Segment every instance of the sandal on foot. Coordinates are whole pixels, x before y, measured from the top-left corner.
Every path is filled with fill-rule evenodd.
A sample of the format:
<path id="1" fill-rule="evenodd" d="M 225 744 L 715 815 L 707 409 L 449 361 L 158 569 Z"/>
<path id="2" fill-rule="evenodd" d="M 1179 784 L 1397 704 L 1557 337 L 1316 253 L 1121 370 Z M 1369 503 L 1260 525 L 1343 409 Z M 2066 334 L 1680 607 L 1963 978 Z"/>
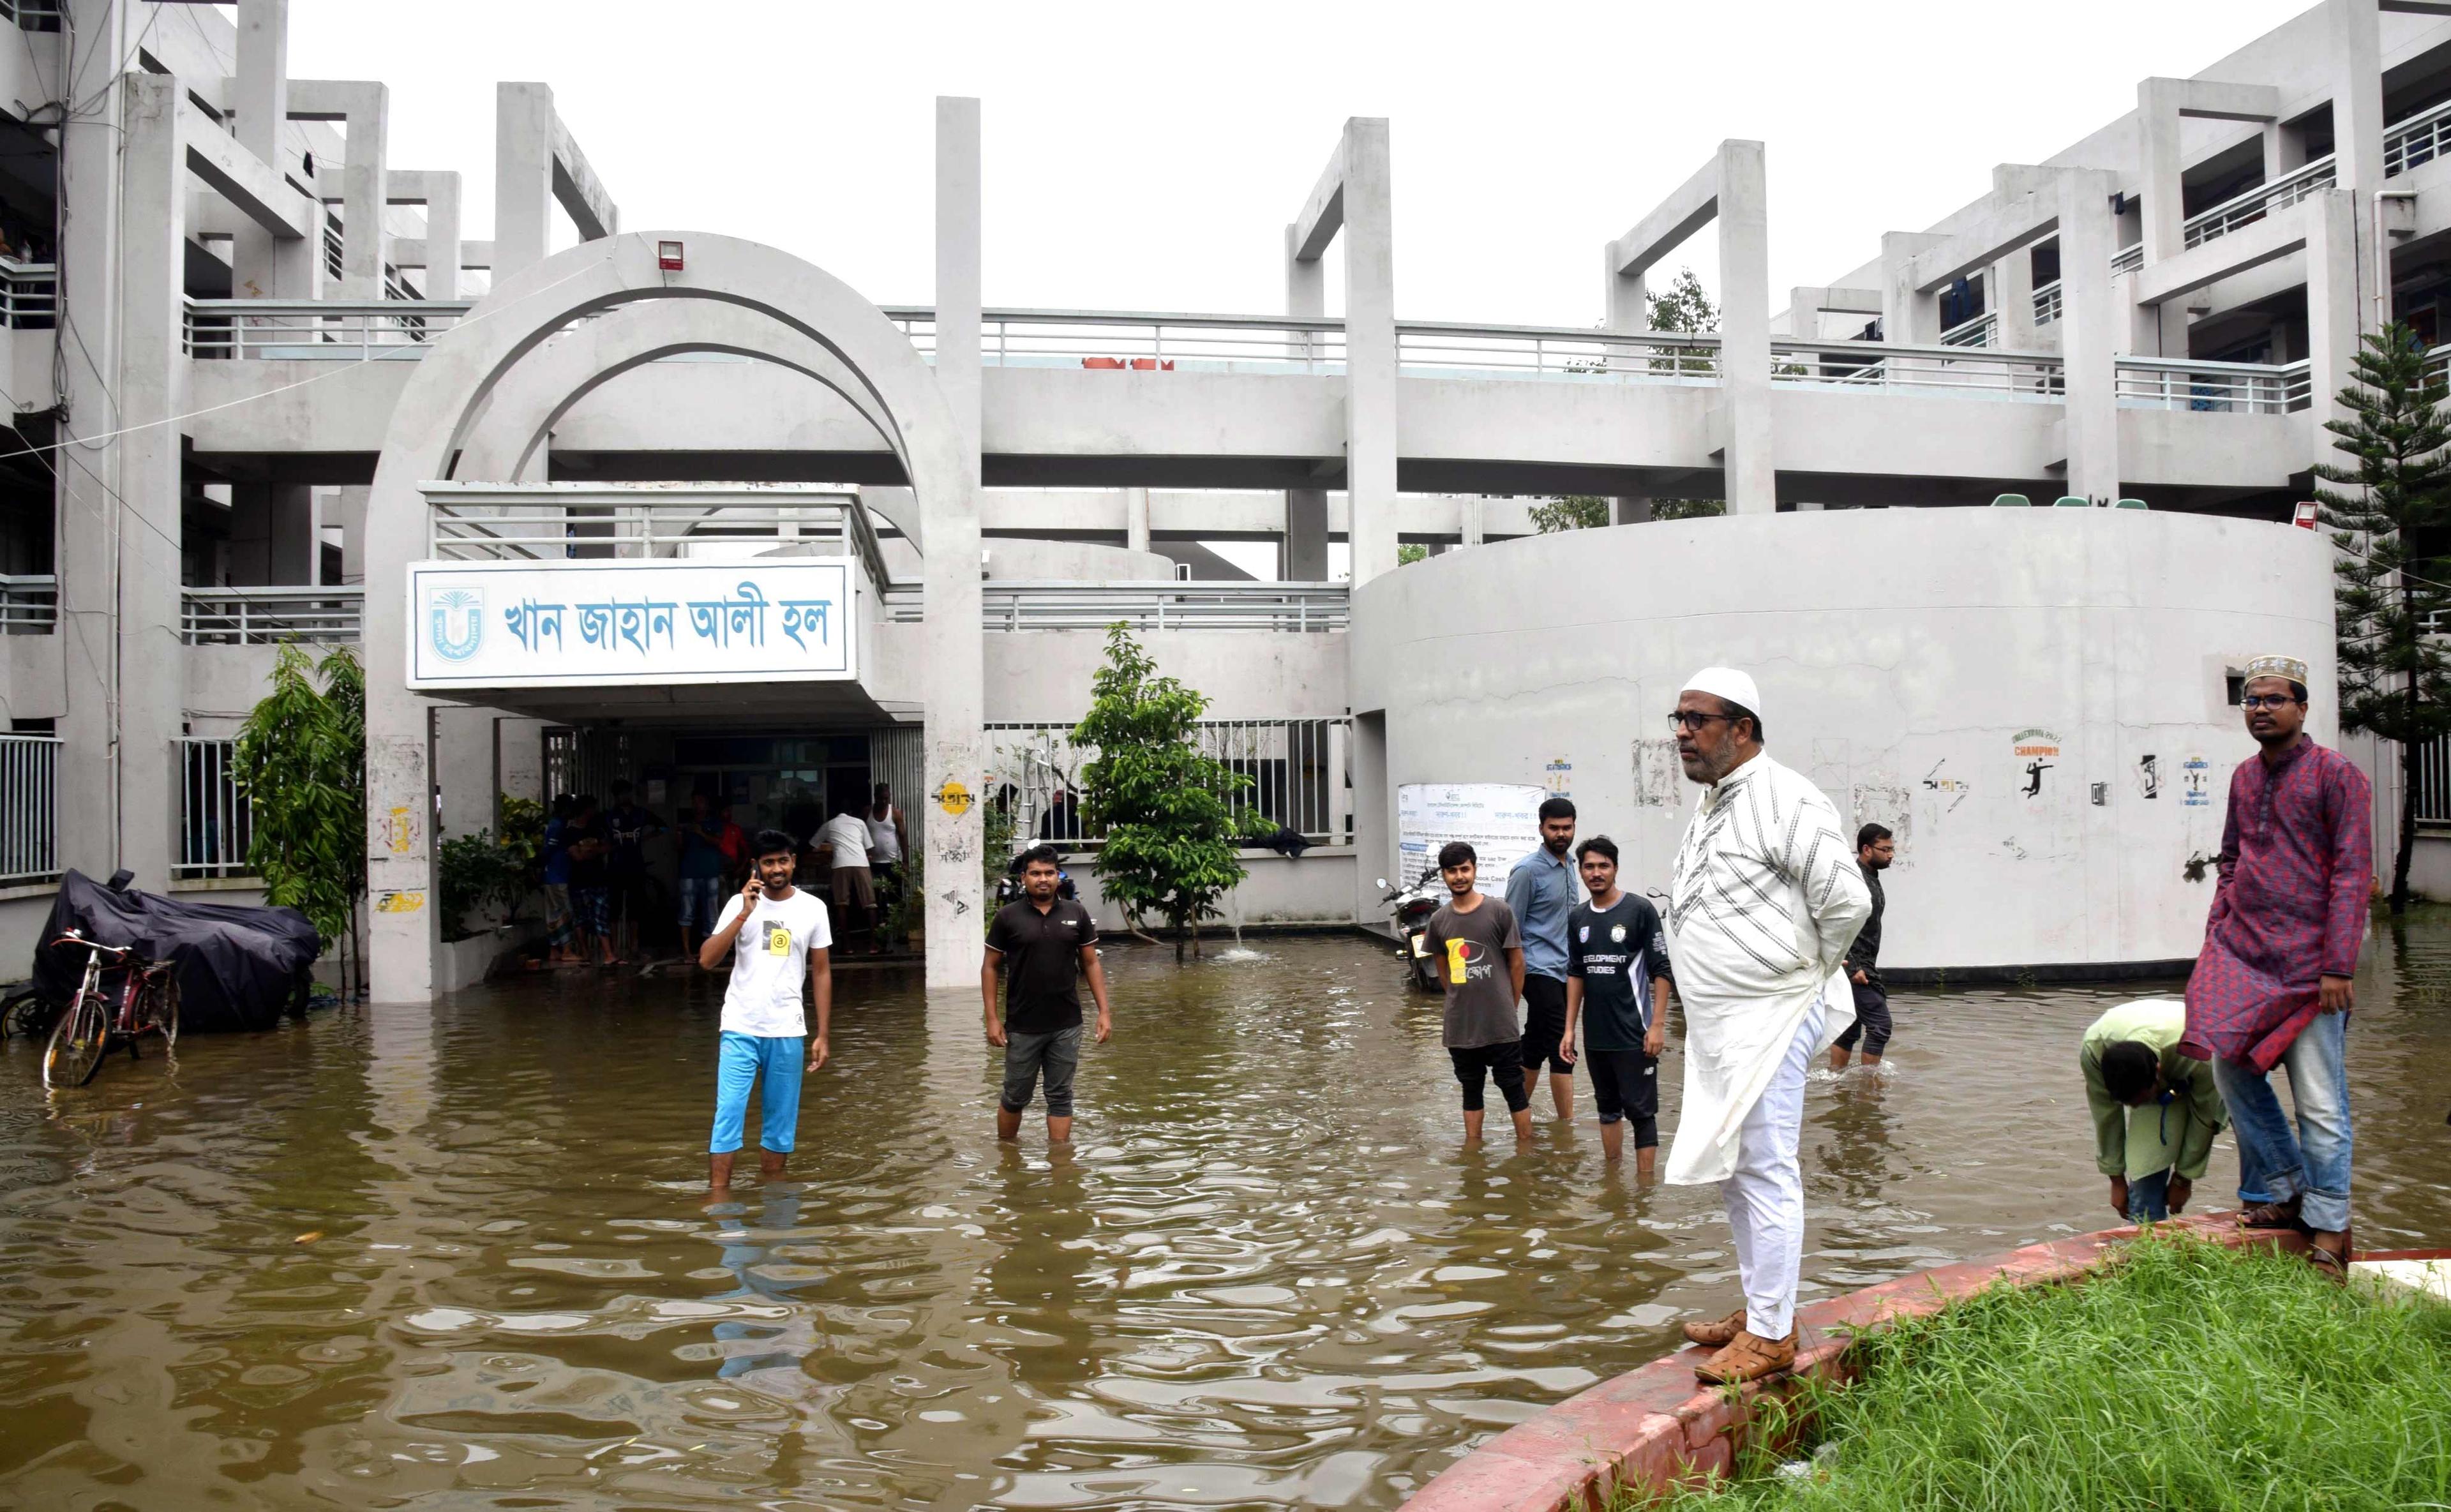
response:
<path id="1" fill-rule="evenodd" d="M 1740 1307 L 1721 1320 L 1688 1322 L 1681 1326 L 1682 1335 L 1692 1343 L 1717 1349 L 1727 1345 L 1745 1330 L 1748 1314 L 1746 1307 Z"/>
<path id="2" fill-rule="evenodd" d="M 2294 1197 L 2285 1202 L 2256 1204 L 2242 1209 L 2237 1218 L 2239 1227 L 2255 1230 L 2294 1229 L 2301 1227 L 2299 1216 L 2301 1200 Z"/>
<path id="3" fill-rule="evenodd" d="M 1794 1368 L 1799 1333 L 1794 1328 L 1784 1340 L 1773 1341 L 1748 1331 L 1740 1331 L 1729 1345 L 1695 1368 L 1697 1379 L 1710 1384 L 1740 1384 Z"/>

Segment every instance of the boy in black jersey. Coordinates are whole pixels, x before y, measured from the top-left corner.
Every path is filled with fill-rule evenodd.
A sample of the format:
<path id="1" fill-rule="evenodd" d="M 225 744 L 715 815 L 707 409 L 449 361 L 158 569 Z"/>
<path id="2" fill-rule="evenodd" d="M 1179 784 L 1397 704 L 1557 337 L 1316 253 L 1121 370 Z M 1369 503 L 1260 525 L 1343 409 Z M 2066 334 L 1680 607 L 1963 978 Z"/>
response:
<path id="1" fill-rule="evenodd" d="M 1559 1053 L 1568 1063 L 1576 1060 L 1576 1030 L 1588 1014 L 1584 1051 L 1599 1111 L 1605 1159 L 1615 1162 L 1622 1157 L 1623 1122 L 1630 1117 L 1636 1129 L 1637 1176 L 1647 1181 L 1655 1175 L 1657 1140 L 1657 1058 L 1664 1043 L 1665 1016 L 1672 978 L 1664 933 L 1657 912 L 1648 900 L 1618 890 L 1618 849 L 1606 836 L 1593 836 L 1576 848 L 1581 877 L 1591 897 L 1569 914 L 1567 934 L 1566 1025 Z"/>

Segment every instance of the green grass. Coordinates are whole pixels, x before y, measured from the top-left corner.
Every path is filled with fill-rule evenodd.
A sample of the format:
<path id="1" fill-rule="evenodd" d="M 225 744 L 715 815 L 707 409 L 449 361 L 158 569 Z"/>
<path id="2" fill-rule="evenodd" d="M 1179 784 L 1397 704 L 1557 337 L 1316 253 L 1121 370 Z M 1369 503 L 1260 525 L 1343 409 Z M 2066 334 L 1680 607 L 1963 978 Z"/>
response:
<path id="1" fill-rule="evenodd" d="M 1805 1447 L 1746 1457 L 1732 1483 L 1675 1499 L 1678 1512 L 1755 1508 L 2064 1512 L 2147 1509 L 2451 1508 L 2451 1308 L 2433 1303 L 2386 1304 L 2329 1282 L 2298 1259 L 2191 1242 L 2146 1242 L 2134 1246 L 2126 1263 L 2079 1286 L 1993 1289 L 1934 1316 L 1867 1334 L 1857 1346 L 1865 1375 L 1852 1387 L 1807 1386 L 1786 1408 L 1813 1424 Z M 1780 1479 L 1775 1465 L 1816 1443 L 1831 1444 L 1810 1479 Z"/>

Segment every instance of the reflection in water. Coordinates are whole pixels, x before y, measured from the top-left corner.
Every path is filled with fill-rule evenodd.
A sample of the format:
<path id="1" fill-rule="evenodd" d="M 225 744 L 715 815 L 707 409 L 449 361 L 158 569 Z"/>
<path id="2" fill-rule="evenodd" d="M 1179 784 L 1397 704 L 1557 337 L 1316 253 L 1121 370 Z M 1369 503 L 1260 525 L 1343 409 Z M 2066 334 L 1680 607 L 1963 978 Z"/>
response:
<path id="1" fill-rule="evenodd" d="M 258 1037 L 190 1038 L 177 1062 L 119 1063 L 47 1114 L 31 1046 L 0 1050 L 0 1505 L 327 1505 L 409 1501 L 658 1507 L 786 1502 L 841 1507 L 1393 1505 L 1481 1438 L 1671 1345 L 1678 1319 L 1729 1306 L 1735 1284 L 1715 1189 L 1649 1187 L 1602 1163 L 1584 1089 L 1584 1124 L 1461 1150 L 1435 1001 L 1408 993 L 1385 950 L 1350 939 L 1280 939 L 1178 972 L 1168 952 L 1115 950 L 1116 1040 L 1084 1051 L 1075 1145 L 1050 1153 L 1032 1120 L 1018 1149 L 992 1139 L 994 1070 L 971 993 L 925 994 L 910 977 L 852 972 L 839 978 L 834 1066 L 810 1079 L 792 1179 L 709 1203 L 701 1187 L 718 1002 L 715 980 L 559 976 L 470 992 L 434 1011 L 343 1012 Z M 1896 994 L 1903 1032 L 1879 1074 L 1815 1079 L 1807 1094 L 1808 1296 L 2105 1223 L 2074 1046 L 2101 1008 L 2148 987 Z M 2359 1117 L 2359 1237 L 2374 1247 L 2451 1242 L 2442 1065 L 2451 1062 L 2451 927 L 2411 929 L 2370 952 L 2349 1053 Z M 2236 1156 L 2225 1139 L 2204 1198 L 2226 1203 Z"/>

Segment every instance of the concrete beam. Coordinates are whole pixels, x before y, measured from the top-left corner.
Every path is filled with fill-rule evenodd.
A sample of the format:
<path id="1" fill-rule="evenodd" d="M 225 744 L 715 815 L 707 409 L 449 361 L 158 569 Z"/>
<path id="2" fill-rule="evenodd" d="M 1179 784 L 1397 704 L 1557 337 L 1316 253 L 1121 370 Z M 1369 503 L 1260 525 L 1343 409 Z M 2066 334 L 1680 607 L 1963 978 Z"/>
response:
<path id="1" fill-rule="evenodd" d="M 2303 201 L 2249 225 L 2159 262 L 2148 262 L 2136 275 L 2134 301 L 2141 306 L 2162 305 L 2207 285 L 2299 251 L 2306 245 L 2308 218 L 2304 208 L 2310 201 Z"/>
<path id="2" fill-rule="evenodd" d="M 618 231 L 618 209 L 564 124 L 556 116 L 554 124 L 554 193 L 574 223 L 582 241 L 607 238 Z"/>
<path id="3" fill-rule="evenodd" d="M 287 241 L 312 236 L 319 211 L 271 167 L 242 146 L 182 94 L 177 103 L 186 167 L 272 236 Z"/>
<path id="4" fill-rule="evenodd" d="M 1343 137 L 1287 233 L 1291 260 L 1307 264 L 1321 259 L 1344 222 L 1344 186 L 1346 167 Z"/>
<path id="5" fill-rule="evenodd" d="M 395 238 L 392 244 L 392 260 L 398 266 L 431 268 L 431 238 Z M 494 243 L 490 240 L 462 240 L 458 243 L 459 254 L 458 265 L 461 269 L 493 267 Z"/>
<path id="6" fill-rule="evenodd" d="M 292 119 L 343 120 L 346 129 L 344 163 L 341 174 L 343 243 L 340 291 L 345 298 L 375 299 L 382 297 L 384 254 L 383 207 L 388 201 L 387 173 L 388 88 L 376 81 L 292 80 L 289 88 Z M 317 191 L 323 196 L 324 174 L 319 166 Z"/>
<path id="7" fill-rule="evenodd" d="M 2056 185 L 2010 195 L 1987 204 L 1971 226 L 1910 257 L 1907 274 L 1917 293 L 1930 294 L 2007 256 L 2058 232 L 2058 205 Z"/>
<path id="8" fill-rule="evenodd" d="M 1794 286 L 1787 310 L 1788 336 L 1805 340 L 1820 340 L 1820 318 L 1824 313 L 1879 316 L 1882 309 L 1882 297 L 1877 289 L 1853 289 L 1823 286 Z"/>
<path id="9" fill-rule="evenodd" d="M 550 244 L 550 207 L 558 202 L 575 224 L 582 240 L 603 239 L 618 231 L 618 210 L 556 111 L 551 87 L 539 82 L 501 82 L 497 88 L 496 206 L 497 276 L 507 276 L 546 256 Z"/>
<path id="10" fill-rule="evenodd" d="M 1625 234 L 1610 244 L 1609 260 L 1612 270 L 1619 277 L 1637 277 L 1719 213 L 1721 160 L 1717 155 L 1696 173 Z"/>

